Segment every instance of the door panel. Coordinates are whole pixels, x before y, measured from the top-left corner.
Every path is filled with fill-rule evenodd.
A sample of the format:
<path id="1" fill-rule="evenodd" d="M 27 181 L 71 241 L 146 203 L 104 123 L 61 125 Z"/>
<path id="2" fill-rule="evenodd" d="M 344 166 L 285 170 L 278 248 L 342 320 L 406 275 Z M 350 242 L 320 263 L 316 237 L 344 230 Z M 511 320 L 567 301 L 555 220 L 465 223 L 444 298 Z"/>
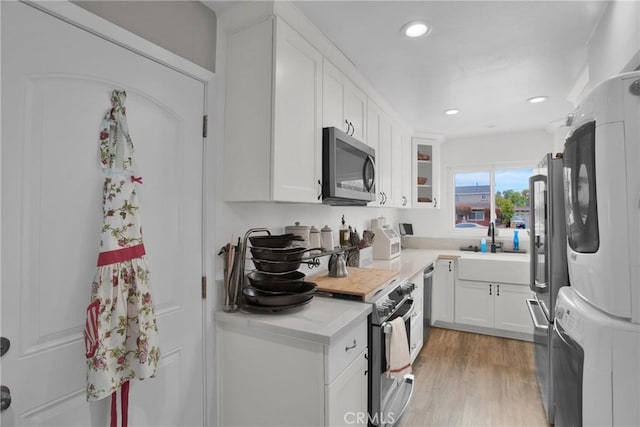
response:
<path id="1" fill-rule="evenodd" d="M 457 280 L 455 292 L 455 322 L 463 324 L 492 328 L 494 325 L 494 294 L 496 291 L 496 286 L 490 283 L 461 280 Z"/>
<path id="2" fill-rule="evenodd" d="M 200 296 L 202 216 L 201 212 L 202 160 L 201 124 L 204 101 L 203 84 L 22 3 L 2 2 L 2 255 L 2 335 L 12 340 L 12 347 L 2 359 L 2 383 L 12 390 L 12 406 L 2 413 L 2 425 L 107 425 L 109 399 L 88 404 L 85 397 L 86 367 L 82 333 L 98 251 L 102 214 L 101 210 L 103 174 L 99 164 L 98 129 L 103 115 L 110 105 L 110 92 L 116 88 L 127 90 L 127 115 L 138 167 L 144 183 L 139 188 L 141 216 L 160 333 L 161 360 L 157 378 L 131 382 L 130 417 L 131 425 L 203 425 L 202 304 Z"/>

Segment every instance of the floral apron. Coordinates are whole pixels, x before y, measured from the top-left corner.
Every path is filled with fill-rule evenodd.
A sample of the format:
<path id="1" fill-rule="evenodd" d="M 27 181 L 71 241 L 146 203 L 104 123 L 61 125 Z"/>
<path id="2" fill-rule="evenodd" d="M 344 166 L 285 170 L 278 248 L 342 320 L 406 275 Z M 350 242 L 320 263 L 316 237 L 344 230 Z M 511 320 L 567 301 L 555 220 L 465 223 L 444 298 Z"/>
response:
<path id="1" fill-rule="evenodd" d="M 124 103 L 126 99 L 126 92 L 114 90 L 111 97 L 112 108 L 106 112 L 100 128 L 100 151 L 101 163 L 105 177 L 103 192 L 103 222 L 97 268 L 91 291 L 91 303 L 88 308 L 86 326 L 84 330 L 87 362 L 87 401 L 95 401 L 111 395 L 111 427 L 117 424 L 116 393 L 121 387 L 122 426 L 127 426 L 127 415 L 129 380 L 151 378 L 156 373 L 160 356 L 158 344 L 159 336 L 151 294 L 151 288 L 139 216 L 139 205 L 135 185 L 142 182 L 141 178 L 134 176 L 133 146 L 127 127 Z"/>

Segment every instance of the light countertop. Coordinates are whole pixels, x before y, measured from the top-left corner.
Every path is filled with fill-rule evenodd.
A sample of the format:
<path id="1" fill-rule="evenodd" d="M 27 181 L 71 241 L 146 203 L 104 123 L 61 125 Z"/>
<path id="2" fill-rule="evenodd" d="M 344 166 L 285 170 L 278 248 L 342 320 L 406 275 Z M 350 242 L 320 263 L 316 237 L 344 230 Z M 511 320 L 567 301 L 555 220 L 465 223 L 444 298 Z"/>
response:
<path id="1" fill-rule="evenodd" d="M 286 311 L 266 314 L 241 311 L 230 313 L 222 311 L 216 312 L 214 316 L 216 321 L 224 323 L 231 323 L 264 331 L 323 344 L 330 345 L 333 339 L 344 329 L 366 318 L 371 311 L 371 305 L 359 302 L 315 296 L 308 305 Z"/>
<path id="2" fill-rule="evenodd" d="M 315 296 L 310 303 L 295 309 L 276 313 L 258 313 L 242 311 L 232 313 L 221 311 L 216 312 L 214 317 L 216 321 L 223 323 L 230 323 L 255 329 L 319 343 L 329 345 L 342 330 L 357 322 L 366 318 L 371 311 L 371 305 L 361 302 Z M 528 260 L 528 254 L 497 254 L 468 252 L 450 249 L 403 249 L 399 258 L 391 261 L 376 260 L 368 267 L 378 269 L 386 269 L 399 272 L 392 280 L 399 280 L 408 279 L 422 272 L 429 264 L 433 263 L 439 258 L 487 257 L 489 258 L 497 256 L 501 259 Z M 312 275 L 308 278 L 312 281 Z"/>

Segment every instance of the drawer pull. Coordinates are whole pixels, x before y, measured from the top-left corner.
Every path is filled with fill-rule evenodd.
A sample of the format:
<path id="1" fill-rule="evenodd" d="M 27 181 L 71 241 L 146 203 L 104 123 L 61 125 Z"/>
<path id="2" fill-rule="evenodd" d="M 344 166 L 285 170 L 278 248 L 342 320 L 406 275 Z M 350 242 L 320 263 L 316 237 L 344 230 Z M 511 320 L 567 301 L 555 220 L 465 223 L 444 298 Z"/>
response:
<path id="1" fill-rule="evenodd" d="M 352 349 L 356 348 L 357 344 L 356 339 L 354 339 L 352 345 L 348 346 L 345 347 L 345 351 L 348 351 Z"/>

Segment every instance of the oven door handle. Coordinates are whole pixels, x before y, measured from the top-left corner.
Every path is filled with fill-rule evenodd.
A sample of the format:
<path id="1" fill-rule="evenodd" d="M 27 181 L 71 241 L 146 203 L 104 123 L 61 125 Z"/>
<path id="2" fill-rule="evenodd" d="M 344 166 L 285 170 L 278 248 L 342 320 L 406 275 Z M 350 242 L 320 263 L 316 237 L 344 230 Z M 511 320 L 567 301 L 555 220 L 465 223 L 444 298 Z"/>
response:
<path id="1" fill-rule="evenodd" d="M 414 306 L 412 300 L 410 310 L 402 316 L 403 321 L 406 323 L 410 318 L 414 311 Z M 390 322 L 386 321 L 384 322 L 383 322 L 381 326 L 384 334 L 389 334 L 391 331 L 391 326 Z"/>

